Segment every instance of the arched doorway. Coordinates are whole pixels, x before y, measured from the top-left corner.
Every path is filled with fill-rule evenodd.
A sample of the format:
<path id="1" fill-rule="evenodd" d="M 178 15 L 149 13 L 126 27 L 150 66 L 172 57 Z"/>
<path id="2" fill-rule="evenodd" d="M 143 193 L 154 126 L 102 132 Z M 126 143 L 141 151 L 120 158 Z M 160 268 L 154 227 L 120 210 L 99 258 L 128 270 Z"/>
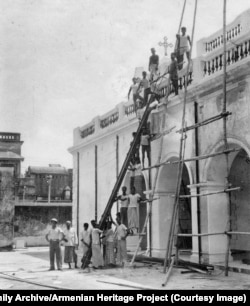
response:
<path id="1" fill-rule="evenodd" d="M 246 151 L 242 149 L 236 156 L 233 161 L 230 170 L 229 178 L 229 182 L 235 187 L 240 187 L 242 188 L 240 192 L 233 192 L 231 195 L 230 207 L 231 227 L 232 231 L 241 232 L 250 232 L 250 205 L 249 201 L 250 197 L 250 165 Z M 230 242 L 230 246 L 231 254 L 234 260 L 242 260 L 243 262 L 250 263 L 250 240 L 248 235 L 232 235 Z"/>
<path id="2" fill-rule="evenodd" d="M 167 238 L 169 234 L 170 224 L 171 224 L 172 212 L 174 201 L 174 195 L 176 191 L 177 178 L 178 172 L 178 164 L 168 164 L 163 166 L 159 175 L 157 187 L 156 192 L 159 197 L 158 202 L 153 204 L 153 216 L 158 214 L 158 225 L 154 225 L 155 229 L 159 232 L 160 236 L 158 249 L 160 254 L 165 253 L 165 249 L 167 244 Z M 179 204 L 179 233 L 192 233 L 191 198 L 181 198 Z M 190 180 L 188 170 L 186 165 L 184 163 L 181 184 L 180 195 L 190 195 L 190 191 L 188 187 L 190 184 Z M 182 237 L 178 239 L 178 243 L 179 249 L 183 250 L 187 250 L 192 249 L 192 237 Z M 175 157 L 173 157 L 168 160 L 171 161 L 175 161 L 179 160 Z M 154 241 L 152 245 L 155 245 Z"/>

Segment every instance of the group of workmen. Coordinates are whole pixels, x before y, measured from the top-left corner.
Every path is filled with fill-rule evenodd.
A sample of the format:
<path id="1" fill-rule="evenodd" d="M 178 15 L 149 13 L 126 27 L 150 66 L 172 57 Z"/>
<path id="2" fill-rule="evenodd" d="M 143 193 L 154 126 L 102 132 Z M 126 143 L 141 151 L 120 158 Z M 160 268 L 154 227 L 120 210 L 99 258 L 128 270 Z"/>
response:
<path id="1" fill-rule="evenodd" d="M 116 223 L 110 218 L 105 222 L 103 230 L 101 230 L 95 220 L 91 220 L 91 229 L 88 223 L 84 223 L 82 232 L 80 234 L 80 243 L 79 242 L 76 230 L 72 226 L 71 221 L 66 221 L 66 229 L 63 231 L 58 225 L 58 221 L 55 217 L 51 219 L 51 227 L 45 237 L 49 243 L 50 263 L 49 271 L 55 270 L 55 259 L 57 268 L 60 272 L 63 270 L 62 266 L 63 262 L 61 246 L 64 245 L 64 263 L 68 264 L 68 268 L 71 269 L 73 264 L 74 268 L 78 268 L 78 258 L 76 250 L 80 244 L 82 248 L 81 268 L 90 270 L 90 266 L 94 269 L 99 269 L 105 267 L 112 267 L 119 266 L 123 267 L 127 261 L 127 255 L 126 238 L 128 235 L 133 233 L 127 226 L 122 223 L 122 218 L 120 211 L 116 215 Z M 113 225 L 115 225 L 115 230 L 113 229 Z"/>
<path id="2" fill-rule="evenodd" d="M 149 62 L 148 69 L 150 73 L 149 78 L 147 78 L 147 72 L 145 71 L 142 72 L 142 78 L 138 84 L 138 80 L 135 76 L 132 80 L 133 83 L 130 88 L 128 94 L 128 100 L 132 91 L 133 95 L 133 99 L 135 111 L 137 112 L 137 110 L 144 107 L 147 103 L 149 95 L 153 93 L 156 99 L 157 99 L 156 82 L 160 78 L 159 67 L 159 57 L 156 53 L 155 49 L 151 47 L 151 52 L 152 54 L 149 58 Z M 187 60 L 190 61 L 190 52 L 191 42 L 190 38 L 186 33 L 186 27 L 181 28 L 182 35 L 176 34 L 177 41 L 175 51 L 174 53 L 171 53 L 171 62 L 167 70 L 164 74 L 169 73 L 169 78 L 172 83 L 174 89 L 175 95 L 178 95 L 178 70 L 181 70 L 183 68 L 184 58 L 184 54 L 186 54 Z M 144 93 L 142 98 L 140 94 L 142 89 Z"/>

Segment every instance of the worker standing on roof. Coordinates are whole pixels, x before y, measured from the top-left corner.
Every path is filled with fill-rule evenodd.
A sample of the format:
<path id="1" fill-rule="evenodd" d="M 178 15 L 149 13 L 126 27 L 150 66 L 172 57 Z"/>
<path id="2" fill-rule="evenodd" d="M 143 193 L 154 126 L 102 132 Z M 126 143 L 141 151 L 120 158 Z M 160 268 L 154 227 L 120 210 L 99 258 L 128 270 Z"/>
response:
<path id="1" fill-rule="evenodd" d="M 148 101 L 148 97 L 150 93 L 151 95 L 150 83 L 148 79 L 147 78 L 147 74 L 144 70 L 142 73 L 143 78 L 139 84 L 137 91 L 138 94 L 141 88 L 145 89 L 144 90 L 144 105 L 145 107 Z"/>
<path id="2" fill-rule="evenodd" d="M 189 36 L 187 35 L 186 34 L 186 27 L 182 27 L 181 29 L 182 35 L 177 34 L 176 36 L 177 40 L 177 55 L 179 70 L 180 70 L 183 68 L 184 54 L 186 54 L 187 60 L 190 61 L 190 52 L 191 40 Z"/>
<path id="3" fill-rule="evenodd" d="M 151 52 L 152 54 L 149 58 L 149 65 L 148 69 L 150 73 L 150 81 L 153 81 L 154 77 L 157 73 L 158 71 L 159 61 L 159 57 L 160 56 L 156 55 L 156 52 L 154 48 L 151 48 Z"/>
<path id="4" fill-rule="evenodd" d="M 135 77 L 132 80 L 133 84 L 130 87 L 128 94 L 128 101 L 130 96 L 131 90 L 133 94 L 133 99 L 135 111 L 136 112 L 138 107 L 137 106 L 137 102 L 136 102 L 138 99 L 143 102 L 143 98 L 139 95 L 139 92 L 137 92 L 138 87 L 137 80 Z"/>
<path id="5" fill-rule="evenodd" d="M 175 94 L 176 95 L 178 95 L 178 64 L 176 58 L 175 53 L 171 53 L 171 62 L 168 68 L 169 75 L 170 81 L 171 81 L 174 88 Z M 169 89 L 168 90 L 170 93 Z"/>

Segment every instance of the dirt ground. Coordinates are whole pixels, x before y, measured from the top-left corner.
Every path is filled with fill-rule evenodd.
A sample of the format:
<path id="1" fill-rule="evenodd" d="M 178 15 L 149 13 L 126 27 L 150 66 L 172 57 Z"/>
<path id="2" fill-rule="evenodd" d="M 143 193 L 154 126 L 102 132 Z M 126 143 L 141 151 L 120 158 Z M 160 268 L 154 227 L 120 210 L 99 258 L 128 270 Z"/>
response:
<path id="1" fill-rule="evenodd" d="M 219 290 L 235 290 L 239 289 L 250 290 L 250 275 L 241 273 L 230 272 L 228 277 L 224 276 L 224 272 L 216 268 L 208 274 L 190 272 L 182 274 L 183 271 L 189 271 L 182 268 L 174 268 L 165 287 L 161 286 L 167 276 L 163 272 L 163 265 L 155 263 L 148 264 L 137 262 L 132 267 L 128 264 L 123 268 L 115 268 L 95 270 L 91 268 L 89 270 L 75 269 L 69 269 L 65 263 L 62 271 L 48 271 L 49 265 L 49 257 L 48 248 L 27 248 L 29 249 L 17 250 L 10 252 L 0 252 L 0 289 L 35 289 L 109 289 L 120 290 L 125 289 L 130 290 L 149 289 L 182 290 L 186 289 L 193 290 Z M 79 253 L 79 267 L 81 257 Z"/>

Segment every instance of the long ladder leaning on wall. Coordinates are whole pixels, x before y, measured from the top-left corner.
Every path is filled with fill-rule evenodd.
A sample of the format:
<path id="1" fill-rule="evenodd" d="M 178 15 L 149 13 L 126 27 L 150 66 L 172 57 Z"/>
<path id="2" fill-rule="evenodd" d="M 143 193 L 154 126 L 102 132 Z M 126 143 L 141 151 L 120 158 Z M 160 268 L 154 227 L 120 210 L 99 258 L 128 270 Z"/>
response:
<path id="1" fill-rule="evenodd" d="M 165 286 L 167 282 L 174 264 L 174 261 L 178 266 L 178 237 L 192 237 L 194 236 L 201 237 L 213 235 L 227 235 L 227 248 L 225 252 L 225 275 L 228 276 L 228 264 L 229 252 L 230 238 L 232 234 L 241 234 L 238 232 L 232 232 L 230 229 L 230 214 L 229 210 L 230 206 L 230 193 L 234 191 L 239 191 L 241 187 L 229 188 L 230 185 L 228 181 L 229 167 L 228 154 L 239 150 L 241 149 L 229 149 L 227 139 L 227 117 L 232 114 L 227 111 L 226 96 L 226 0 L 224 0 L 223 15 L 223 44 L 224 48 L 223 61 L 223 67 L 224 71 L 223 78 L 223 108 L 221 113 L 216 116 L 212 117 L 188 127 L 186 127 L 185 117 L 186 113 L 187 84 L 185 84 L 185 89 L 183 107 L 182 128 L 178 131 L 181 135 L 180 140 L 180 146 L 178 166 L 177 184 L 170 228 L 164 264 L 164 273 L 166 273 L 166 267 L 168 266 L 166 277 L 162 286 Z M 215 233 L 182 234 L 179 233 L 178 215 L 179 203 L 179 199 L 184 198 L 199 197 L 213 195 L 213 194 L 226 193 L 228 200 L 228 214 L 229 218 L 226 231 L 225 232 Z M 226 176 L 225 189 L 220 191 L 208 193 L 198 193 L 194 195 L 180 195 L 181 177 L 182 179 L 183 166 L 185 162 L 196 161 L 223 154 L 225 155 L 227 168 Z M 188 159 L 184 159 L 185 151 L 186 133 L 193 129 L 197 129 L 202 126 L 209 124 L 219 119 L 223 119 L 223 131 L 224 151 L 212 154 L 196 156 Z M 197 7 L 197 0 L 196 0 L 195 5 L 193 25 L 192 36 L 192 42 L 193 40 Z M 188 75 L 190 67 L 190 62 L 188 62 L 187 75 Z M 175 253 L 173 256 L 173 245 L 175 245 Z M 192 54 L 192 43 L 190 52 L 190 58 Z"/>

